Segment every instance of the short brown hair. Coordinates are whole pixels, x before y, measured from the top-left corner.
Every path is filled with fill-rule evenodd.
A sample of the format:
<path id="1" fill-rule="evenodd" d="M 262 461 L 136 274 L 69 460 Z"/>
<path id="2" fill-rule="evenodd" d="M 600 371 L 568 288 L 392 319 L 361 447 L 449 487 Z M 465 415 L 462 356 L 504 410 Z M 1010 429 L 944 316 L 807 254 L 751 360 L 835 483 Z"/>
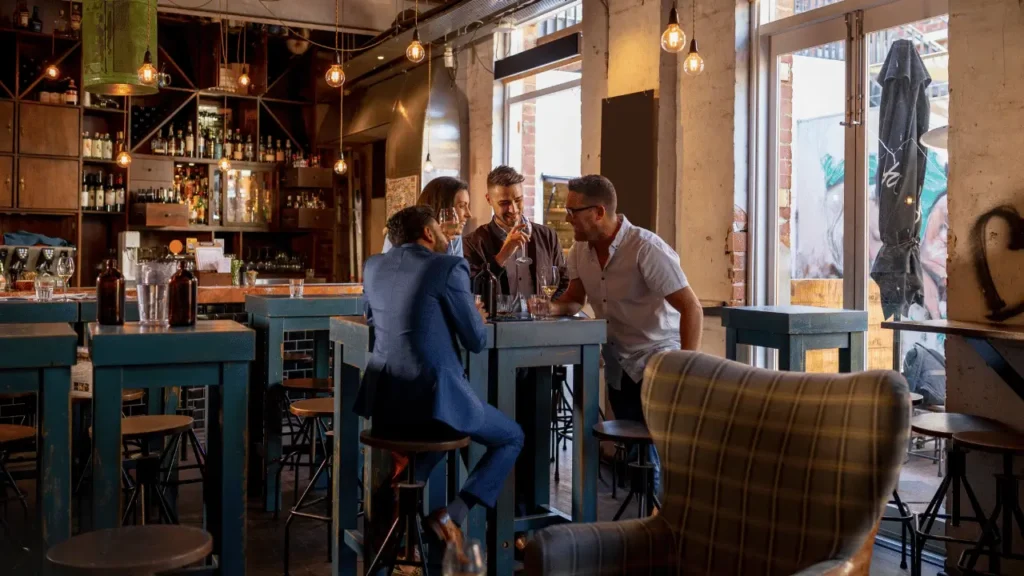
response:
<path id="1" fill-rule="evenodd" d="M 615 188 L 611 181 L 600 175 L 592 174 L 570 180 L 568 184 L 568 189 L 573 192 L 578 193 L 590 202 L 599 205 L 604 206 L 609 213 L 615 214 L 617 205 L 617 196 Z"/>
<path id="2" fill-rule="evenodd" d="M 429 206 L 434 210 L 435 214 L 439 214 L 444 209 L 455 207 L 455 198 L 458 193 L 464 190 L 468 190 L 468 184 L 460 179 L 448 176 L 440 176 L 430 181 L 423 189 L 417 200 L 417 204 Z"/>
<path id="3" fill-rule="evenodd" d="M 523 175 L 519 173 L 513 168 L 505 165 L 501 165 L 493 169 L 489 174 L 487 178 L 487 184 L 488 188 L 495 187 L 508 187 L 523 183 L 525 179 Z"/>

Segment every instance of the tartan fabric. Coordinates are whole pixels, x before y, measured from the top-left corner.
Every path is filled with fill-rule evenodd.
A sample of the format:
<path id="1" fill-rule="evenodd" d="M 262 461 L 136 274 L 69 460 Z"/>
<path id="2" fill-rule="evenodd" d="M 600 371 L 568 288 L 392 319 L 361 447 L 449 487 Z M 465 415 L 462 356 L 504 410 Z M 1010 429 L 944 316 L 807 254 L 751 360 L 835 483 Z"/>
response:
<path id="1" fill-rule="evenodd" d="M 645 417 L 662 460 L 663 510 L 656 518 L 626 522 L 555 526 L 539 532 L 527 552 L 527 573 L 548 575 L 675 574 L 751 575 L 825 573 L 853 556 L 875 524 L 897 480 L 909 431 L 909 391 L 903 378 L 893 371 L 875 371 L 846 375 L 768 371 L 694 352 L 676 351 L 659 354 L 650 361 L 645 372 L 643 395 Z"/>

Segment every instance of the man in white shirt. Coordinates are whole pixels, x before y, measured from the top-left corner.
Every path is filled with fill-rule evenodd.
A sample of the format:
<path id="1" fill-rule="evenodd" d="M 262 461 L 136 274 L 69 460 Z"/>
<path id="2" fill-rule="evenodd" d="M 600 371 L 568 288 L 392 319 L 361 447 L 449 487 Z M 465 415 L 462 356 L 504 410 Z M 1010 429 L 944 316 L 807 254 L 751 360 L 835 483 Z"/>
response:
<path id="1" fill-rule="evenodd" d="M 644 369 L 650 357 L 659 351 L 676 349 L 699 350 L 703 317 L 702 309 L 680 266 L 678 254 L 653 232 L 632 225 L 625 216 L 616 213 L 617 198 L 613 183 L 599 175 L 589 175 L 569 181 L 565 220 L 573 226 L 575 243 L 569 251 L 567 265 L 570 282 L 566 291 L 551 306 L 552 315 L 571 315 L 577 313 L 588 300 L 598 318 L 608 320 L 608 341 L 602 350 L 609 401 L 616 418 L 644 422 L 640 394 Z M 657 456 L 652 447 L 652 460 L 657 464 Z M 657 487 L 660 474 L 655 471 L 655 483 Z"/>

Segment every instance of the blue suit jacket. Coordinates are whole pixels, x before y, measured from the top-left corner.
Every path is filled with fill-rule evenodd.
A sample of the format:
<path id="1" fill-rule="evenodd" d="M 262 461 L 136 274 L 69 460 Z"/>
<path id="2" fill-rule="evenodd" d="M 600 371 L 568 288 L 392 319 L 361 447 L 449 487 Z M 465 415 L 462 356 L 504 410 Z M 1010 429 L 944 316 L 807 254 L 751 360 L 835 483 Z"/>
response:
<path id="1" fill-rule="evenodd" d="M 437 254 L 417 244 L 407 244 L 367 259 L 364 271 L 364 295 L 368 317 L 375 329 L 375 342 L 356 401 L 355 410 L 359 415 L 389 422 L 438 420 L 461 432 L 471 433 L 483 423 L 483 405 L 469 385 L 455 341 L 456 336 L 464 348 L 473 352 L 482 351 L 486 344 L 485 326 L 476 308 L 470 286 L 468 262 L 462 257 Z"/>

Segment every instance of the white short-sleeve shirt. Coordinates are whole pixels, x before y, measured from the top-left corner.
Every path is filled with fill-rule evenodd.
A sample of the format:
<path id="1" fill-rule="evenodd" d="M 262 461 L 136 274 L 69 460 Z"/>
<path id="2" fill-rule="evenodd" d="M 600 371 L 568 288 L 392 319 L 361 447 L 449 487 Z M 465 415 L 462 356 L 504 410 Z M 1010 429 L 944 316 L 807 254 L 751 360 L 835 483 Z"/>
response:
<path id="1" fill-rule="evenodd" d="M 667 302 L 665 297 L 689 285 L 680 264 L 678 254 L 653 232 L 632 225 L 625 216 L 619 215 L 621 225 L 609 249 L 609 258 L 604 269 L 600 266 L 596 252 L 587 242 L 576 242 L 569 251 L 567 266 L 570 280 L 579 278 L 597 317 L 608 321 L 608 341 L 603 350 L 606 366 L 606 382 L 617 390 L 622 370 L 635 382 L 641 383 L 647 360 L 657 352 L 679 348 L 680 313 Z"/>

